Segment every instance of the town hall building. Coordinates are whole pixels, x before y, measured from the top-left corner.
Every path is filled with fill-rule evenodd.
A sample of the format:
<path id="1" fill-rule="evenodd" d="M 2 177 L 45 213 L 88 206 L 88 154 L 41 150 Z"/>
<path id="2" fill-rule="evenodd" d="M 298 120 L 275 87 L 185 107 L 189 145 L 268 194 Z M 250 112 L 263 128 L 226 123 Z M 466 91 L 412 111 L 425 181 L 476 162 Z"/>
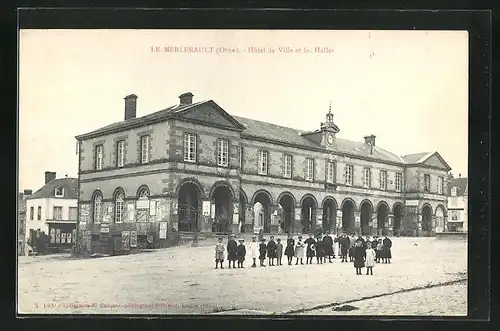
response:
<path id="1" fill-rule="evenodd" d="M 164 247 L 173 234 L 191 232 L 245 233 L 262 231 L 266 233 L 306 233 L 327 230 L 360 234 L 410 236 L 431 236 L 445 228 L 447 214 L 447 174 L 451 169 L 438 152 L 422 153 L 399 156 L 378 146 L 375 135 L 369 134 L 359 142 L 339 138 L 339 128 L 330 109 L 317 130 L 306 132 L 257 120 L 230 115 L 213 100 L 193 102 L 193 93 L 181 94 L 178 104 L 140 118 L 136 117 L 137 95 L 126 96 L 124 120 L 76 137 L 79 149 L 79 213 L 78 238 L 88 250 L 108 250 L 121 245 L 124 250 L 139 247 Z"/>

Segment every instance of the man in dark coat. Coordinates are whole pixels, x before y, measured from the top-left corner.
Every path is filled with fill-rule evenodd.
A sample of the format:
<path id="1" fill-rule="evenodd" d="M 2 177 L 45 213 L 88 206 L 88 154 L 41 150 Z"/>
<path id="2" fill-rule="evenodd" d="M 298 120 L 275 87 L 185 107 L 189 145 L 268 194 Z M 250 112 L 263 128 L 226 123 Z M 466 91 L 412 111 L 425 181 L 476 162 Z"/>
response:
<path id="1" fill-rule="evenodd" d="M 386 235 L 383 241 L 383 254 L 384 262 L 390 264 L 390 259 L 392 258 L 391 249 L 392 245 L 392 241 Z"/>
<path id="2" fill-rule="evenodd" d="M 292 259 L 295 253 L 295 241 L 291 235 L 289 235 L 287 240 L 287 244 L 285 250 L 285 254 L 287 257 L 288 261 L 288 265 L 291 265 L 292 263 Z"/>
<path id="3" fill-rule="evenodd" d="M 277 251 L 277 245 L 275 241 L 274 240 L 274 236 L 272 236 L 271 235 L 270 240 L 267 245 L 267 249 L 268 263 L 269 266 L 274 266 L 274 259 L 277 258 L 277 254 L 276 249 Z"/>
<path id="4" fill-rule="evenodd" d="M 309 236 L 309 238 L 305 240 L 305 244 L 307 245 L 306 254 L 306 264 L 312 264 L 312 259 L 316 254 L 315 249 L 316 242 L 314 238 L 312 232 Z"/>
<path id="5" fill-rule="evenodd" d="M 362 273 L 361 269 L 365 266 L 364 260 L 365 256 L 365 251 L 363 247 L 363 241 L 358 239 L 355 244 L 353 251 L 354 266 L 356 270 L 356 275 L 361 275 Z"/>
<path id="6" fill-rule="evenodd" d="M 231 268 L 231 261 L 232 263 L 232 267 L 236 269 L 235 263 L 237 260 L 237 243 L 235 239 L 235 235 L 231 234 L 230 238 L 228 241 L 227 247 L 228 261 L 228 267 Z"/>
<path id="7" fill-rule="evenodd" d="M 264 262 L 266 257 L 267 247 L 266 243 L 264 242 L 267 241 L 263 238 L 262 237 L 261 242 L 259 245 L 259 254 L 260 266 L 261 266 L 265 267 Z"/>
<path id="8" fill-rule="evenodd" d="M 342 261 L 340 262 L 348 262 L 347 259 L 348 249 L 349 251 L 350 245 L 350 240 L 344 232 L 339 240 L 339 241 L 341 252 Z"/>
<path id="9" fill-rule="evenodd" d="M 322 236 L 323 235 L 319 234 L 316 241 L 316 252 L 317 264 L 321 264 L 323 263 L 324 253 L 324 246 Z"/>
<path id="10" fill-rule="evenodd" d="M 323 239 L 323 244 L 324 256 L 329 258 L 329 262 L 332 263 L 332 257 L 334 253 L 333 248 L 333 240 L 330 234 L 330 232 L 329 230 Z"/>

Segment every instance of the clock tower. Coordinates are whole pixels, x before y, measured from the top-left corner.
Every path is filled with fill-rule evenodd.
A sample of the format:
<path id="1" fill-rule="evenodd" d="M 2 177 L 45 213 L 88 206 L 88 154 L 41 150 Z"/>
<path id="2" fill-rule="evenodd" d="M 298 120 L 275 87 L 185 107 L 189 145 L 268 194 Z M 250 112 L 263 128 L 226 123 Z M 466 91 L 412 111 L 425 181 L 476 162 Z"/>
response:
<path id="1" fill-rule="evenodd" d="M 326 122 L 321 124 L 322 140 L 321 145 L 328 149 L 336 149 L 336 134 L 340 131 L 337 125 L 333 121 L 333 114 L 331 110 L 331 101 L 330 103 L 329 110 L 326 116 Z"/>

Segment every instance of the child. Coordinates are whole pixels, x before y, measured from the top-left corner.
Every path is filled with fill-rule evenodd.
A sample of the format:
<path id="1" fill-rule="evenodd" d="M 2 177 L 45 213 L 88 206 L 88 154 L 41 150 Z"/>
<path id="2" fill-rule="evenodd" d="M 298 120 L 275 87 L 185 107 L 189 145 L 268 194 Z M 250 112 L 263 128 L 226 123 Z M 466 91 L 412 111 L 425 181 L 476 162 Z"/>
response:
<path id="1" fill-rule="evenodd" d="M 383 253 L 382 254 L 383 248 L 383 244 L 381 239 L 378 239 L 376 249 L 376 262 L 379 263 L 382 257 Z"/>
<path id="2" fill-rule="evenodd" d="M 257 237 L 255 236 L 252 237 L 252 241 L 249 245 L 249 247 L 251 254 L 251 256 L 253 260 L 253 264 L 252 267 L 255 268 L 256 266 L 256 260 L 259 255 L 259 245 L 256 240 Z"/>
<path id="3" fill-rule="evenodd" d="M 316 242 L 312 234 L 310 234 L 308 239 L 306 239 L 305 244 L 307 244 L 307 248 L 306 255 L 307 259 L 306 260 L 306 264 L 312 264 L 312 259 L 315 255 L 315 248 Z"/>
<path id="4" fill-rule="evenodd" d="M 235 239 L 235 234 L 231 234 L 230 238 L 228 241 L 227 247 L 228 257 L 228 267 L 231 268 L 231 261 L 232 263 L 232 267 L 235 268 L 235 262 L 237 259 L 237 243 Z"/>
<path id="5" fill-rule="evenodd" d="M 238 268 L 244 268 L 243 264 L 245 259 L 246 253 L 246 248 L 244 244 L 244 239 L 240 238 L 242 239 L 239 239 L 239 243 L 240 243 L 237 248 L 237 254 Z"/>
<path id="6" fill-rule="evenodd" d="M 371 242 L 367 242 L 367 248 L 365 252 L 365 261 L 367 270 L 366 275 L 373 275 L 373 268 L 375 265 L 375 251 L 371 248 L 372 246 Z"/>
<path id="7" fill-rule="evenodd" d="M 218 238 L 218 242 L 215 247 L 215 259 L 216 265 L 215 269 L 218 269 L 218 265 L 220 262 L 221 269 L 223 269 L 224 255 L 225 248 L 223 244 L 222 243 L 222 238 Z"/>
<path id="8" fill-rule="evenodd" d="M 276 250 L 277 264 L 279 266 L 283 265 L 282 264 L 281 261 L 283 253 L 283 245 L 280 238 L 277 238 Z"/>
<path id="9" fill-rule="evenodd" d="M 260 252 L 259 258 L 260 262 L 260 266 L 265 267 L 264 262 L 266 257 L 267 247 L 265 243 L 265 239 L 263 237 L 259 246 L 259 254 Z"/>
<path id="10" fill-rule="evenodd" d="M 297 243 L 295 247 L 296 265 L 298 265 L 300 258 L 300 264 L 303 265 L 303 260 L 305 253 L 305 244 L 306 243 L 302 242 L 302 235 L 301 237 L 299 234 Z"/>
<path id="11" fill-rule="evenodd" d="M 353 262 L 353 253 L 356 240 L 355 238 L 355 234 L 353 233 L 349 238 L 349 244 L 348 248 L 349 262 Z"/>
<path id="12" fill-rule="evenodd" d="M 287 241 L 287 245 L 285 250 L 285 254 L 287 257 L 288 261 L 288 265 L 291 265 L 292 263 L 292 259 L 294 255 L 294 251 L 295 241 L 291 235 L 289 235 Z"/>
<path id="13" fill-rule="evenodd" d="M 324 252 L 324 246 L 323 241 L 321 237 L 321 235 L 319 235 L 316 242 L 316 252 L 317 264 L 323 264 Z"/>
<path id="14" fill-rule="evenodd" d="M 277 256 L 276 252 L 277 248 L 276 242 L 274 240 L 274 236 L 270 236 L 270 240 L 267 246 L 268 266 L 274 266 L 274 260 Z"/>
<path id="15" fill-rule="evenodd" d="M 356 275 L 361 275 L 362 273 L 361 269 L 365 266 L 364 263 L 364 250 L 361 241 L 356 241 L 353 251 L 354 266 L 356 270 Z"/>

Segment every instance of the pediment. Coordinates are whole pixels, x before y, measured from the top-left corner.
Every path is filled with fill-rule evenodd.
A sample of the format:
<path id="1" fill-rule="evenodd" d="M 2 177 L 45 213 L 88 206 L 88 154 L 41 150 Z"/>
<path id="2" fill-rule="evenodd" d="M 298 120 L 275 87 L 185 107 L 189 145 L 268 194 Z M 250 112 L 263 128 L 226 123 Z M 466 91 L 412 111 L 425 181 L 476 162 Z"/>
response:
<path id="1" fill-rule="evenodd" d="M 440 154 L 436 152 L 423 161 L 422 164 L 442 169 L 449 171 L 451 169 L 447 163 L 445 161 L 440 155 Z"/>
<path id="2" fill-rule="evenodd" d="M 246 128 L 213 101 L 211 100 L 197 105 L 192 106 L 185 110 L 178 113 L 178 118 L 196 122 L 202 124 L 210 126 L 215 126 L 225 128 L 231 130 L 241 131 Z"/>

